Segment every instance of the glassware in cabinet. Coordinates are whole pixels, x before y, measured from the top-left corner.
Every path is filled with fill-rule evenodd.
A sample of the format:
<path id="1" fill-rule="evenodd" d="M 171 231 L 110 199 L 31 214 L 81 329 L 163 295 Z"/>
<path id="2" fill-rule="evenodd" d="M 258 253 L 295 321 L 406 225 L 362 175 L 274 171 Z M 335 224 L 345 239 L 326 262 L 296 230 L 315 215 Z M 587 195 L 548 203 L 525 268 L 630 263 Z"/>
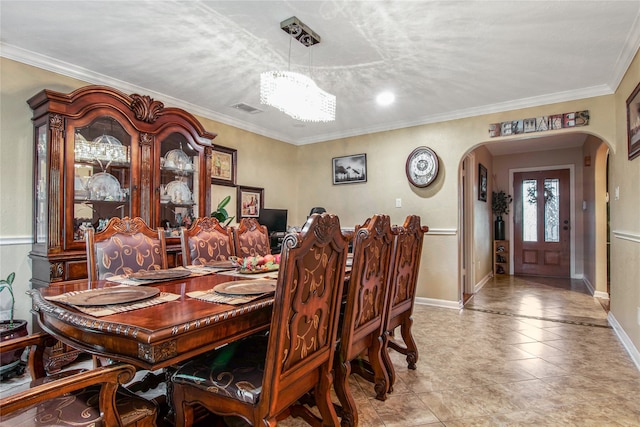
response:
<path id="1" fill-rule="evenodd" d="M 198 204 L 200 187 L 199 178 L 200 152 L 194 148 L 194 145 L 183 134 L 176 132 L 161 141 L 159 162 L 160 168 L 159 203 L 159 226 L 163 227 L 168 237 L 178 237 L 179 227 L 189 227 L 198 215 L 199 208 Z"/>
<path id="2" fill-rule="evenodd" d="M 108 116 L 101 116 L 86 126 L 74 128 L 74 206 L 73 241 L 83 241 L 88 227 L 100 232 L 104 228 L 111 217 L 131 216 L 130 192 L 131 188 L 131 137 L 117 120 Z"/>

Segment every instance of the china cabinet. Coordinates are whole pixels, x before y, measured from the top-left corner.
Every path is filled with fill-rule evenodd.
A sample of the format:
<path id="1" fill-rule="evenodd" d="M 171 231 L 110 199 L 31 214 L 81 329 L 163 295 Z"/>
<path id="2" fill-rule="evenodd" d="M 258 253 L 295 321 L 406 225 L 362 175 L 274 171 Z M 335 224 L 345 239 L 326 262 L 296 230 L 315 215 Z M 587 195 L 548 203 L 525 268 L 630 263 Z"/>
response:
<path id="1" fill-rule="evenodd" d="M 102 86 L 87 86 L 66 94 L 44 89 L 27 101 L 33 112 L 35 145 L 34 166 L 34 241 L 31 253 L 33 272 L 32 287 L 37 288 L 85 279 L 87 275 L 84 235 L 89 228 L 100 231 L 111 217 L 141 217 L 153 228 L 161 226 L 167 229 L 169 256 L 175 264 L 179 244 L 177 229 L 181 226 L 188 226 L 195 217 L 208 215 L 211 209 L 210 178 L 213 133 L 206 131 L 195 117 L 182 109 L 165 107 L 163 103 L 144 95 L 127 95 L 117 90 Z"/>

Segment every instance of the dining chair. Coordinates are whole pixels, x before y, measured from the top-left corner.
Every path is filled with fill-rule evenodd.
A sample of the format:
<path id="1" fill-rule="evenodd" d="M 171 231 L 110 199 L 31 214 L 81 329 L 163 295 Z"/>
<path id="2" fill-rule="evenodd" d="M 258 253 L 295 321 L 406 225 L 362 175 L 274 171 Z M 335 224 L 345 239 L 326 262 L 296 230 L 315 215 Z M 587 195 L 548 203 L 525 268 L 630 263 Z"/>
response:
<path id="1" fill-rule="evenodd" d="M 411 329 L 413 323 L 412 316 L 416 293 L 417 277 L 419 271 L 424 235 L 429 229 L 425 226 L 420 226 L 421 218 L 416 215 L 408 215 L 403 226 L 394 228 L 394 251 L 392 257 L 391 292 L 389 298 L 389 307 L 387 311 L 386 332 L 384 336 L 386 341 L 386 348 L 390 348 L 405 355 L 409 369 L 415 370 L 418 357 L 418 349 L 412 334 Z M 389 375 L 389 385 L 388 392 L 392 391 L 395 380 L 395 371 L 389 358 L 385 358 Z M 403 343 L 394 339 L 394 330 L 399 327 Z"/>
<path id="2" fill-rule="evenodd" d="M 144 271 L 167 269 L 167 257 L 164 231 L 161 227 L 155 230 L 148 227 L 144 220 L 138 217 L 132 219 L 128 217 L 120 218 L 115 217 L 110 219 L 104 230 L 94 234 L 92 229 L 87 230 L 86 237 L 87 265 L 89 281 L 106 279 L 107 277 Z"/>
<path id="3" fill-rule="evenodd" d="M 176 416 L 175 426 L 191 426 L 194 420 L 194 405 L 199 404 L 215 414 L 240 417 L 254 426 L 275 426 L 278 420 L 290 415 L 301 417 L 312 425 L 337 427 L 339 421 L 330 397 L 332 382 L 332 366 L 337 335 L 340 302 L 342 295 L 347 248 L 347 242 L 341 233 L 338 216 L 329 214 L 315 215 L 309 218 L 300 233 L 290 233 L 284 238 L 282 256 L 273 303 L 272 318 L 268 334 L 253 335 L 220 348 L 188 362 L 177 370 L 172 377 L 173 403 Z M 320 414 L 316 415 L 296 401 L 312 392 Z"/>
<path id="4" fill-rule="evenodd" d="M 196 219 L 190 228 L 180 227 L 180 235 L 183 265 L 204 265 L 214 261 L 224 261 L 235 255 L 232 230 L 224 226 L 215 217 L 201 217 Z"/>
<path id="5" fill-rule="evenodd" d="M 46 347 L 54 345 L 56 340 L 45 332 L 39 332 L 34 334 L 0 342 L 0 349 L 2 353 L 29 347 L 28 367 L 31 378 L 30 388 L 8 395 L 0 399 L 0 426 L 109 426 L 125 426 L 148 427 L 155 426 L 158 411 L 156 405 L 150 401 L 127 391 L 122 385 L 134 378 L 135 370 L 134 366 L 127 364 L 117 364 L 90 370 L 75 369 L 47 375 L 43 358 Z"/>
<path id="6" fill-rule="evenodd" d="M 254 218 L 242 218 L 238 227 L 233 229 L 233 234 L 236 256 L 243 258 L 251 256 L 264 256 L 271 253 L 269 233 L 266 226 L 262 225 Z"/>
<path id="7" fill-rule="evenodd" d="M 336 358 L 334 362 L 335 370 L 334 389 L 342 407 L 341 414 L 343 426 L 356 426 L 358 422 L 357 408 L 349 386 L 349 377 L 352 371 L 374 383 L 376 399 L 385 400 L 388 386 L 388 377 L 383 356 L 385 351 L 383 335 L 385 324 L 391 267 L 390 260 L 393 244 L 393 238 L 389 215 L 375 215 L 355 230 L 353 241 L 353 260 L 344 309 Z"/>

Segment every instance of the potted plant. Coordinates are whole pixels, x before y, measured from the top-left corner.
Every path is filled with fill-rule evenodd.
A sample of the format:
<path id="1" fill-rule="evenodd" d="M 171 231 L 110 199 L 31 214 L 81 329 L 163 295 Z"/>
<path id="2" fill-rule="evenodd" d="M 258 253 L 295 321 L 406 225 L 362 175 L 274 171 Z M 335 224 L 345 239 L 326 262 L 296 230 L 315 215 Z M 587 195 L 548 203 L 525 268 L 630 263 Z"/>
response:
<path id="1" fill-rule="evenodd" d="M 0 321 L 0 340 L 3 341 L 28 335 L 26 320 L 13 320 L 15 301 L 12 285 L 15 278 L 15 273 L 13 272 L 5 279 L 0 280 L 0 294 L 6 289 L 8 291 L 11 303 L 9 319 Z M 14 375 L 21 375 L 25 367 L 21 362 L 21 356 L 24 349 L 13 352 L 3 353 L 0 356 L 0 377 L 5 378 Z"/>
<path id="2" fill-rule="evenodd" d="M 212 212 L 210 216 L 216 218 L 223 226 L 227 226 L 233 219 L 235 217 L 229 217 L 228 213 L 224 207 L 230 202 L 231 196 L 227 196 L 219 203 L 216 210 Z"/>
<path id="3" fill-rule="evenodd" d="M 507 194 L 503 190 L 498 192 L 492 192 L 492 210 L 495 215 L 497 215 L 494 226 L 494 240 L 505 240 L 505 224 L 502 215 L 509 213 L 509 205 L 512 201 L 512 196 Z"/>

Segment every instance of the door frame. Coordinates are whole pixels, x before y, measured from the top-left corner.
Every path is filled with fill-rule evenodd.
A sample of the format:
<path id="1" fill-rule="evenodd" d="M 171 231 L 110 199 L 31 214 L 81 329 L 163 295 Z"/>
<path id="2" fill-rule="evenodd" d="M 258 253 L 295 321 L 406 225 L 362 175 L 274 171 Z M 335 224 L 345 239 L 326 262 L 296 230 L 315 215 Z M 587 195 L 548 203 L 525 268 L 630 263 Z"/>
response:
<path id="1" fill-rule="evenodd" d="M 514 194 L 514 174 L 520 172 L 543 171 L 565 169 L 569 169 L 569 177 L 570 181 L 569 185 L 570 199 L 570 222 L 571 226 L 570 233 L 570 277 L 573 279 L 580 279 L 583 277 L 577 277 L 575 270 L 576 230 L 575 221 L 576 214 L 575 209 L 575 168 L 574 164 L 559 165 L 532 167 L 509 169 L 509 194 Z M 509 252 L 510 261 L 510 265 L 514 266 L 514 216 L 510 214 L 509 238 L 510 254 Z"/>

